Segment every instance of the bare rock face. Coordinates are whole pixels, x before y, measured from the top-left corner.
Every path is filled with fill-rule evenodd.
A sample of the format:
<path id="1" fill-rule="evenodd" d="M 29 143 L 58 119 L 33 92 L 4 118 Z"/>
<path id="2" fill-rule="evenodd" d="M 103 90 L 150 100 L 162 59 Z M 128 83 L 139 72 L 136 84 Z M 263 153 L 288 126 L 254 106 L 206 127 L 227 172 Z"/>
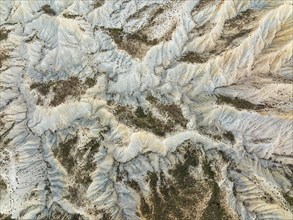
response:
<path id="1" fill-rule="evenodd" d="M 292 92 L 293 69 L 292 44 L 293 28 L 292 1 L 288 0 L 118 0 L 112 1 L 86 0 L 16 1 L 0 1 L 0 219 L 43 220 L 85 220 L 112 219 L 183 220 L 272 219 L 293 220 L 293 165 Z"/>

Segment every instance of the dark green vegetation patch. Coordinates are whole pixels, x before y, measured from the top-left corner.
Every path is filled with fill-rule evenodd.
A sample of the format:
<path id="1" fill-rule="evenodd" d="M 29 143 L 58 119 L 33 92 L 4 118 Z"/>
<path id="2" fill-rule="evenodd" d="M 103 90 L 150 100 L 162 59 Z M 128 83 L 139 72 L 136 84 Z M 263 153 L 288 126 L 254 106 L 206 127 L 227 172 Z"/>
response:
<path id="1" fill-rule="evenodd" d="M 5 190 L 7 187 L 6 183 L 4 181 L 1 177 L 0 175 L 0 190 Z"/>
<path id="2" fill-rule="evenodd" d="M 97 83 L 96 79 L 91 78 L 87 77 L 85 83 L 89 88 L 90 88 L 96 85 L 96 81 Z"/>
<path id="3" fill-rule="evenodd" d="M 51 16 L 55 16 L 56 14 L 56 12 L 49 6 L 51 5 L 43 5 L 41 8 L 42 11 L 46 14 L 47 14 Z"/>
<path id="4" fill-rule="evenodd" d="M 0 28 L 0 41 L 6 40 L 8 37 L 8 33 L 9 35 L 10 30 L 7 30 L 3 28 Z"/>
<path id="5" fill-rule="evenodd" d="M 77 141 L 77 137 L 74 137 L 64 142 L 59 144 L 58 148 L 56 148 L 53 150 L 54 156 L 58 158 L 61 163 L 66 169 L 69 172 L 67 173 L 72 173 L 72 169 L 75 165 L 75 161 L 71 153 L 71 149 L 73 149 Z"/>
<path id="6" fill-rule="evenodd" d="M 254 11 L 252 9 L 248 9 L 242 12 L 241 12 L 234 17 L 230 19 L 227 19 L 224 24 L 224 28 L 244 28 L 246 23 L 249 22 L 253 22 L 251 21 L 255 20 L 256 16 L 254 16 Z"/>
<path id="7" fill-rule="evenodd" d="M 220 130 L 216 129 L 213 127 L 200 125 L 197 130 L 198 130 L 200 134 L 202 134 L 208 136 L 213 139 L 219 141 L 227 140 L 231 142 L 231 144 L 234 144 L 235 142 L 235 138 L 232 132 L 230 131 Z"/>
<path id="8" fill-rule="evenodd" d="M 52 82 L 52 81 L 45 83 L 32 83 L 30 87 L 31 90 L 35 89 L 43 96 L 47 96 L 51 90 L 54 94 L 54 96 L 50 103 L 51 106 L 57 106 L 65 102 L 65 101 L 68 96 L 79 97 L 83 94 L 84 94 L 86 89 L 93 87 L 96 83 L 96 80 L 91 78 L 86 78 L 85 82 L 83 85 L 77 77 L 70 77 L 66 80 L 61 80 Z"/>
<path id="9" fill-rule="evenodd" d="M 155 45 L 159 43 L 158 40 L 149 40 L 147 35 L 142 33 L 143 32 L 139 32 L 137 33 L 129 34 L 125 37 L 129 40 L 136 40 L 140 42 L 145 43 L 147 45 Z"/>
<path id="10" fill-rule="evenodd" d="M 3 220 L 12 220 L 14 219 L 10 216 L 12 215 L 7 215 L 3 214 L 0 213 L 0 219 Z"/>
<path id="11" fill-rule="evenodd" d="M 68 13 L 64 13 L 63 16 L 68 19 L 74 19 L 80 15 L 75 15 Z"/>
<path id="12" fill-rule="evenodd" d="M 235 143 L 235 138 L 232 132 L 230 131 L 225 131 L 223 135 L 225 139 L 226 138 L 227 139 L 233 144 Z"/>
<path id="13" fill-rule="evenodd" d="M 63 209 L 59 204 L 55 203 L 54 202 L 49 211 L 49 219 L 53 219 L 73 220 L 86 220 L 79 214 L 71 214 L 63 210 Z M 43 219 L 42 217 L 41 219 Z"/>
<path id="14" fill-rule="evenodd" d="M 94 161 L 94 155 L 98 152 L 100 145 L 100 144 L 96 139 L 92 139 L 91 141 L 84 146 L 84 152 L 82 152 L 80 151 L 76 156 L 79 161 L 80 161 L 84 160 L 83 156 L 84 156 L 85 151 L 90 151 L 85 159 L 85 161 L 86 161 L 77 172 L 76 178 L 76 182 L 79 183 L 83 184 L 84 186 L 88 187 L 92 181 L 90 175 L 94 171 L 96 167 L 96 163 Z"/>
<path id="15" fill-rule="evenodd" d="M 256 10 L 246 9 L 248 10 L 239 13 L 236 17 L 226 20 L 224 24 L 223 33 L 220 38 L 221 40 L 225 40 L 226 42 L 226 46 L 229 46 L 233 41 L 233 40 L 247 35 L 252 32 L 253 29 L 249 28 L 247 28 L 247 24 L 255 24 L 252 26 L 257 26 L 257 20 L 256 15 L 257 11 Z"/>
<path id="16" fill-rule="evenodd" d="M 220 189 L 215 179 L 215 174 L 211 167 L 210 162 L 205 159 L 202 162 L 202 154 L 200 150 L 190 144 L 188 144 L 185 150 L 180 149 L 175 152 L 177 154 L 183 154 L 184 161 L 177 164 L 175 168 L 170 170 L 169 173 L 174 177 L 171 179 L 167 178 L 162 172 L 159 174 L 151 172 L 149 173 L 147 178 L 151 189 L 151 194 L 149 200 L 143 197 L 141 198 L 140 207 L 140 213 L 144 218 L 152 220 L 166 220 L 179 219 L 192 220 L 199 217 L 197 211 L 201 208 L 205 208 L 202 213 L 200 219 L 205 220 L 221 220 L 232 219 L 231 216 L 224 206 L 225 201 L 223 197 Z M 201 162 L 204 172 L 204 178 L 197 180 L 191 175 L 190 170 L 196 168 Z M 202 203 L 206 200 L 205 204 Z M 211 196 L 209 197 L 208 192 Z"/>
<path id="17" fill-rule="evenodd" d="M 4 40 L 7 40 L 8 36 L 8 35 L 11 30 L 3 29 L 5 28 L 0 28 L 0 42 Z M 2 49 L 0 49 L 0 69 L 2 66 L 3 61 L 9 58 L 9 56 L 6 50 Z"/>
<path id="18" fill-rule="evenodd" d="M 182 127 L 186 127 L 187 121 L 183 116 L 180 108 L 174 104 L 168 105 L 164 105 L 160 103 L 156 101 L 152 103 L 160 112 L 160 113 L 168 118 L 167 123 L 157 118 L 149 111 L 145 112 L 145 110 L 140 106 L 135 110 L 128 106 L 124 106 L 120 105 L 116 106 L 114 113 L 118 118 L 122 122 L 129 126 L 134 126 L 143 130 L 150 131 L 155 134 L 159 136 L 164 136 L 166 133 L 174 131 L 176 125 L 181 125 Z"/>
<path id="19" fill-rule="evenodd" d="M 104 29 L 106 28 L 103 29 L 108 32 L 118 46 L 122 48 L 128 52 L 130 48 L 127 48 L 122 45 L 122 43 L 125 43 L 130 40 L 134 40 L 138 41 L 147 45 L 154 45 L 158 44 L 158 41 L 156 40 L 149 40 L 147 35 L 143 34 L 143 33 L 138 31 L 138 32 L 130 34 L 123 31 L 123 29 L 115 28 Z M 131 45 L 126 44 L 129 46 Z"/>
<path id="20" fill-rule="evenodd" d="M 73 96 L 78 96 L 82 93 L 84 93 L 80 88 L 80 83 L 78 78 L 76 77 L 71 77 L 67 80 L 62 80 L 53 86 L 54 97 L 51 103 L 52 106 L 56 106 L 63 103 L 65 101 L 66 97 L 70 95 Z"/>
<path id="21" fill-rule="evenodd" d="M 120 49 L 125 51 L 129 54 L 134 57 L 142 58 L 149 48 L 151 46 L 155 45 L 159 43 L 157 40 L 150 40 L 147 35 L 140 31 L 133 33 L 127 33 L 122 29 L 115 28 L 109 29 L 102 28 L 103 30 L 111 36 L 118 47 Z"/>
<path id="22" fill-rule="evenodd" d="M 8 56 L 5 50 L 0 50 L 1 54 L 0 52 L 0 69 L 2 66 L 3 61 L 9 58 L 9 54 Z"/>
<path id="23" fill-rule="evenodd" d="M 111 36 L 113 40 L 116 44 L 118 48 L 125 51 L 133 57 L 142 59 L 149 49 L 153 46 L 158 44 L 162 41 L 166 41 L 170 40 L 174 31 L 176 27 L 175 23 L 166 34 L 159 39 L 152 39 L 148 34 L 148 29 L 156 25 L 156 18 L 165 11 L 165 7 L 159 7 L 153 11 L 151 8 L 150 14 L 147 23 L 139 30 L 135 32 L 128 32 L 120 28 L 102 28 L 107 34 Z M 145 6 L 139 10 L 134 14 L 130 15 L 127 20 L 139 18 L 143 14 L 148 10 L 149 6 Z"/>
<path id="24" fill-rule="evenodd" d="M 197 63 L 205 63 L 208 59 L 208 57 L 203 55 L 201 55 L 195 52 L 189 52 L 183 56 L 180 61 L 181 62 Z"/>
<path id="25" fill-rule="evenodd" d="M 217 95 L 217 104 L 228 104 L 233 106 L 239 109 L 245 109 L 249 110 L 249 109 L 253 110 L 257 110 L 265 108 L 265 105 L 256 105 L 246 100 L 238 98 L 239 97 L 234 98 L 226 96 L 221 95 Z"/>
<path id="26" fill-rule="evenodd" d="M 289 196 L 289 193 L 284 193 L 283 196 L 286 201 L 287 201 L 293 211 L 293 198 L 290 194 Z"/>
<path id="27" fill-rule="evenodd" d="M 36 89 L 37 89 L 37 90 L 40 94 L 45 96 L 48 95 L 48 94 L 50 91 L 51 86 L 55 84 L 53 82 L 49 82 L 47 83 L 35 83 L 31 84 L 30 88 L 31 90 Z"/>
<path id="28" fill-rule="evenodd" d="M 79 194 L 77 190 L 79 188 L 78 185 L 79 184 L 86 188 L 89 186 L 92 181 L 90 175 L 94 171 L 96 167 L 96 163 L 94 161 L 94 155 L 98 152 L 100 145 L 99 140 L 95 139 L 90 140 L 85 146 L 81 149 L 76 150 L 77 137 L 74 137 L 62 143 L 60 143 L 58 147 L 53 150 L 54 155 L 61 163 L 65 168 L 67 170 L 68 174 L 73 175 L 74 179 L 74 183 L 69 189 L 69 198 L 74 198 L 74 196 Z"/>
<path id="29" fill-rule="evenodd" d="M 53 151 L 54 155 L 61 163 L 67 171 L 69 180 L 68 192 L 63 196 L 68 200 L 73 202 L 81 207 L 85 202 L 88 202 L 88 198 L 85 197 L 86 191 L 91 183 L 92 181 L 91 175 L 96 169 L 95 155 L 99 150 L 104 134 L 109 131 L 109 127 L 105 127 L 100 130 L 98 137 L 90 139 L 85 145 L 81 146 L 77 145 L 78 139 L 77 135 L 59 144 Z M 97 210 L 93 209 L 92 211 L 96 213 Z"/>
<path id="30" fill-rule="evenodd" d="M 158 109 L 161 114 L 167 116 L 171 122 L 173 122 L 174 125 L 178 124 L 182 126 L 182 127 L 186 127 L 188 120 L 184 118 L 184 117 L 180 108 L 180 107 L 174 104 L 167 104 L 167 105 L 160 103 L 160 101 L 156 98 L 153 96 L 150 95 L 146 97 L 146 100 L 150 102 L 154 107 Z"/>
<path id="31" fill-rule="evenodd" d="M 215 1 L 213 0 L 200 0 L 199 3 L 197 3 L 196 7 L 192 10 L 194 11 L 200 11 L 206 7 L 211 3 Z"/>
<path id="32" fill-rule="evenodd" d="M 105 2 L 105 0 L 96 0 L 93 6 L 95 7 L 93 8 L 97 8 L 102 6 Z"/>
<path id="33" fill-rule="evenodd" d="M 164 136 L 167 132 L 171 132 L 173 128 L 171 124 L 165 123 L 162 121 L 154 117 L 151 112 L 146 113 L 146 114 L 141 111 L 143 110 L 139 107 L 134 113 L 131 108 L 124 106 L 117 106 L 114 113 L 118 118 L 119 120 L 128 125 L 137 127 L 147 131 L 150 131 L 155 134 L 160 136 Z"/>

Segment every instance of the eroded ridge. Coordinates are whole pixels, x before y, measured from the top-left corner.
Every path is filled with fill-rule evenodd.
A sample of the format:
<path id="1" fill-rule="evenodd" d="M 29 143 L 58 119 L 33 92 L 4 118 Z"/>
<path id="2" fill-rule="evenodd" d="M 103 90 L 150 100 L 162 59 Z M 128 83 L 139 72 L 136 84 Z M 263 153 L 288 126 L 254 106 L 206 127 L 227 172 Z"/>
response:
<path id="1" fill-rule="evenodd" d="M 244 219 L 270 219 L 291 220 L 293 208 L 293 182 L 292 75 L 293 67 L 292 62 L 293 8 L 291 0 L 196 0 L 192 1 L 162 0 L 151 1 L 123 0 L 110 1 L 96 0 L 82 1 L 78 0 L 26 1 L 0 1 L 0 219 L 93 219 L 150 219 L 155 220 L 168 219 Z"/>

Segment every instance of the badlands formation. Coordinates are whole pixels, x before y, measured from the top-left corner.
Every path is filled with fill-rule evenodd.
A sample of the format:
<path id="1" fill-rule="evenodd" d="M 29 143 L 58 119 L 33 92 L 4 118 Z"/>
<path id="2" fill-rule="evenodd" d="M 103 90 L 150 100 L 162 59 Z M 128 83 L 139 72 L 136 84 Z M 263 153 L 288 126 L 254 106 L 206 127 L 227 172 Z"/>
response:
<path id="1" fill-rule="evenodd" d="M 292 220 L 293 202 L 292 84 L 293 78 L 292 36 L 293 32 L 293 6 L 290 0 L 80 0 L 0 0 L 0 219 L 39 220 L 51 219 L 56 220 L 134 220 L 138 219 L 155 220 L 186 220 L 269 219 Z"/>

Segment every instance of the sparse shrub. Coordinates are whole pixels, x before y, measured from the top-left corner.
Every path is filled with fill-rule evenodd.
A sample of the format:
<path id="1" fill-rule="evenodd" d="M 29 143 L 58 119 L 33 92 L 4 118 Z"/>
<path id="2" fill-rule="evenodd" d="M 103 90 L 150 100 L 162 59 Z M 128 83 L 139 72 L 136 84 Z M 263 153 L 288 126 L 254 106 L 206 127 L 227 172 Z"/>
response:
<path id="1" fill-rule="evenodd" d="M 96 0 L 93 6 L 95 7 L 93 8 L 97 8 L 100 7 L 104 4 L 105 0 Z"/>
<path id="2" fill-rule="evenodd" d="M 0 69 L 2 66 L 3 61 L 9 58 L 9 56 L 6 52 L 5 50 L 0 50 L 1 54 L 0 52 Z"/>
<path id="3" fill-rule="evenodd" d="M 169 125 L 158 119 L 153 116 L 151 112 L 149 112 L 146 114 L 144 113 L 142 107 L 138 108 L 134 113 L 129 107 L 123 106 L 117 106 L 114 113 L 117 115 L 118 119 L 128 125 L 135 126 L 144 130 L 150 131 L 157 135 L 162 136 L 164 136 L 166 132 L 170 132 L 173 128 Z"/>
<path id="4" fill-rule="evenodd" d="M 47 14 L 51 16 L 55 16 L 56 14 L 56 12 L 52 9 L 51 9 L 50 5 L 46 5 L 48 4 L 44 5 L 41 7 L 41 10 L 46 14 Z"/>
<path id="5" fill-rule="evenodd" d="M 96 80 L 88 77 L 89 78 L 86 78 L 85 84 L 90 88 L 94 86 L 95 86 L 96 82 Z"/>
<path id="6" fill-rule="evenodd" d="M 6 189 L 7 187 L 6 183 L 4 181 L 1 177 L 0 175 L 0 190 Z"/>
<path id="7" fill-rule="evenodd" d="M 7 30 L 3 28 L 0 28 L 0 41 L 5 40 L 8 38 L 8 33 L 9 35 L 10 30 Z"/>
<path id="8" fill-rule="evenodd" d="M 63 16 L 68 19 L 74 19 L 80 15 L 73 15 L 68 13 L 64 13 Z"/>
<path id="9" fill-rule="evenodd" d="M 223 136 L 227 139 L 233 144 L 235 143 L 235 138 L 232 132 L 231 131 L 227 131 L 225 132 L 224 132 Z"/>
<path id="10" fill-rule="evenodd" d="M 60 161 L 63 166 L 67 169 L 68 173 L 72 173 L 72 168 L 74 167 L 75 163 L 75 161 L 73 157 L 70 153 L 71 149 L 73 148 L 77 141 L 77 137 L 73 137 L 75 138 L 70 139 L 65 142 L 59 144 L 58 148 L 54 149 L 53 152 L 55 157 L 59 158 Z"/>
<path id="11" fill-rule="evenodd" d="M 190 52 L 186 54 L 180 59 L 180 61 L 194 63 L 205 63 L 208 59 L 208 57 L 206 57 L 202 56 L 197 53 L 193 52 Z"/>
<path id="12" fill-rule="evenodd" d="M 256 110 L 261 109 L 265 107 L 265 105 L 256 105 L 246 100 L 241 99 L 237 97 L 236 98 L 232 98 L 227 96 L 219 95 L 217 95 L 217 104 L 229 104 L 239 109 L 251 109 Z"/>
<path id="13" fill-rule="evenodd" d="M 144 112 L 144 109 L 143 111 L 142 107 L 139 106 L 135 111 L 135 115 L 139 118 L 143 118 L 147 116 Z"/>

